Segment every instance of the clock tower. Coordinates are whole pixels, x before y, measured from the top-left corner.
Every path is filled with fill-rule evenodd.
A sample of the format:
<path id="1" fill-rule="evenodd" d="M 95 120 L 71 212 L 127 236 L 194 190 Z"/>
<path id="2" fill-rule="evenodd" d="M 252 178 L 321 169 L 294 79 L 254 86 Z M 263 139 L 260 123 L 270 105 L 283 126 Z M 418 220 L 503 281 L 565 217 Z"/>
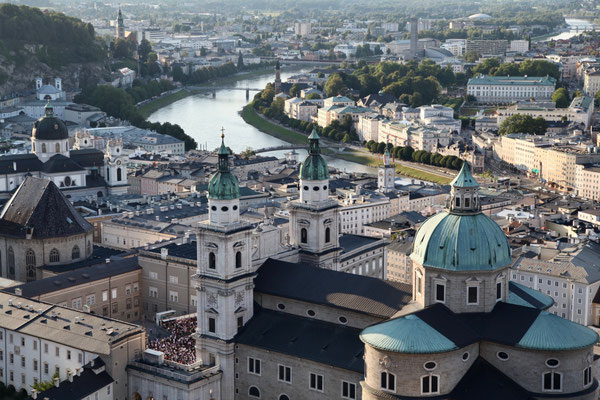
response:
<path id="1" fill-rule="evenodd" d="M 390 191 L 395 188 L 395 166 L 391 162 L 391 157 L 387 146 L 383 158 L 383 164 L 380 164 L 378 170 L 378 189 L 384 192 Z"/>
<path id="2" fill-rule="evenodd" d="M 109 195 L 117 195 L 126 193 L 128 184 L 127 179 L 126 158 L 123 154 L 123 146 L 122 139 L 108 139 L 107 146 L 104 158 L 105 163 L 104 174 L 104 178 L 107 184 Z"/>

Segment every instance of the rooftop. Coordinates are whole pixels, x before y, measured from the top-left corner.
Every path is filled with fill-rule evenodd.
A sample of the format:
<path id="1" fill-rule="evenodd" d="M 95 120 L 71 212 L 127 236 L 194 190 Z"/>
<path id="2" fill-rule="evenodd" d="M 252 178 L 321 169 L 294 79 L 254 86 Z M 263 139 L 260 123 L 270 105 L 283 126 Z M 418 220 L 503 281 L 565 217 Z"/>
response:
<path id="1" fill-rule="evenodd" d="M 412 289 L 410 285 L 320 268 L 300 263 L 292 263 L 268 258 L 257 271 L 258 275 L 255 281 L 255 291 L 276 296 L 343 309 L 384 318 L 389 318 L 412 300 Z"/>
<path id="2" fill-rule="evenodd" d="M 550 86 L 554 87 L 556 83 L 556 79 L 547 76 L 543 77 L 514 76 L 501 76 L 479 75 L 468 80 L 468 85 L 516 85 L 520 86 L 524 85 L 533 86 Z"/>

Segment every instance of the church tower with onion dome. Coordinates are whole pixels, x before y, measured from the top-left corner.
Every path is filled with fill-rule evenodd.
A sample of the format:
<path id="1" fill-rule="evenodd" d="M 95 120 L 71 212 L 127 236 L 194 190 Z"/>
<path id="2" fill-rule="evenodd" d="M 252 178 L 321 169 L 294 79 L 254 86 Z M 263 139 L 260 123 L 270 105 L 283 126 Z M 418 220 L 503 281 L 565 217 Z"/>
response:
<path id="1" fill-rule="evenodd" d="M 193 278 L 197 289 L 197 308 L 198 326 L 196 336 L 197 359 L 199 364 L 205 367 L 215 367 L 222 373 L 220 399 L 234 399 L 234 344 L 233 339 L 237 333 L 253 315 L 253 280 L 256 274 L 252 267 L 252 226 L 248 223 L 240 220 L 240 193 L 238 180 L 230 169 L 229 151 L 224 142 L 224 134 L 221 134 L 222 142 L 218 152 L 217 170 L 209 180 L 208 193 L 209 219 L 200 224 L 197 234 L 197 271 Z"/>
<path id="2" fill-rule="evenodd" d="M 383 164 L 380 164 L 378 168 L 378 189 L 384 192 L 392 191 L 395 187 L 395 167 L 391 160 L 391 156 L 388 148 L 386 147 L 383 158 Z"/>
<path id="3" fill-rule="evenodd" d="M 320 153 L 319 136 L 314 129 L 308 139 L 309 143 L 308 155 L 301 165 L 299 175 L 299 187 L 300 195 L 299 200 L 291 202 L 289 209 L 290 213 L 290 221 L 289 226 L 291 243 L 300 249 L 300 261 L 312 264 L 329 269 L 338 269 L 338 258 L 341 250 L 339 244 L 339 214 L 337 201 L 329 198 L 329 172 L 327 163 Z"/>
<path id="4" fill-rule="evenodd" d="M 67 157 L 69 157 L 69 137 L 68 130 L 63 121 L 54 114 L 54 110 L 49 100 L 45 107 L 44 116 L 35 122 L 32 131 L 32 152 L 37 156 L 40 161 L 45 162 L 57 154 Z"/>

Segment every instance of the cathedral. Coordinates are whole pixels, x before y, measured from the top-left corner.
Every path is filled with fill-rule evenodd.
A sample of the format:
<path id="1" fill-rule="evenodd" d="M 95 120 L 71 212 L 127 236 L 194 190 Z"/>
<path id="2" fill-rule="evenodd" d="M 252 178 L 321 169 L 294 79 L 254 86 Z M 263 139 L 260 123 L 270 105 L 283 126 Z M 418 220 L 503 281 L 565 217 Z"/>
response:
<path id="1" fill-rule="evenodd" d="M 309 152 L 300 169 L 300 198 L 290 205 L 290 238 L 299 251 L 298 263 L 269 258 L 257 270 L 251 266 L 251 226 L 239 219 L 239 184 L 229 168 L 229 153 L 223 142 L 219 151 L 218 170 L 209 182 L 209 220 L 198 229 L 196 288 L 198 327 L 195 337 L 199 368 L 208 371 L 197 391 L 182 398 L 219 399 L 273 399 L 282 400 L 315 398 L 370 399 L 542 399 L 547 398 L 594 399 L 597 385 L 593 348 L 599 337 L 594 331 L 544 311 L 552 305 L 552 300 L 544 294 L 509 281 L 510 249 L 506 236 L 495 222 L 481 212 L 477 183 L 467 162 L 453 181 L 448 209 L 429 218 L 417 232 L 411 257 L 414 263 L 414 286 L 336 271 L 335 263 L 340 254 L 337 207 L 328 197 L 329 175 L 326 162 L 319 154 L 319 137 L 314 131 L 309 138 Z M 154 383 L 130 379 L 131 390 L 157 395 L 162 390 Z M 391 179 L 383 175 L 382 187 Z"/>
<path id="2" fill-rule="evenodd" d="M 12 154 L 0 156 L 0 199 L 10 197 L 11 193 L 29 176 L 52 180 L 70 200 L 90 199 L 126 193 L 127 189 L 127 173 L 125 164 L 128 158 L 123 154 L 122 141 L 110 140 L 104 152 L 94 148 L 91 137 L 81 134 L 76 137 L 74 145 L 71 149 L 68 130 L 64 122 L 54 114 L 52 105 L 49 101 L 44 110 L 44 116 L 34 123 L 31 138 L 32 152 L 27 154 Z"/>

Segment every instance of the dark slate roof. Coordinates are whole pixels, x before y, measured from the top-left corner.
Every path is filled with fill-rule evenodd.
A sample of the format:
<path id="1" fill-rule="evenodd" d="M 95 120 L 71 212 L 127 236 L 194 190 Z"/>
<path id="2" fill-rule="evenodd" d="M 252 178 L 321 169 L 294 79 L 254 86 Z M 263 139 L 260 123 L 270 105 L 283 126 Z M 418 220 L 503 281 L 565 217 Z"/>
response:
<path id="1" fill-rule="evenodd" d="M 80 171 L 85 169 L 83 167 L 73 160 L 60 154 L 57 154 L 53 156 L 43 164 L 42 171 L 46 173 L 60 173 L 65 172 Z"/>
<path id="2" fill-rule="evenodd" d="M 340 247 L 344 248 L 343 249 L 343 253 L 348 253 L 353 251 L 364 246 L 371 245 L 377 242 L 381 241 L 381 238 L 375 237 L 357 235 L 349 234 L 342 234 L 339 238 Z"/>
<path id="3" fill-rule="evenodd" d="M 15 293 L 15 289 L 19 288 L 22 292 L 22 296 L 27 297 L 34 297 L 53 292 L 103 279 L 141 269 L 138 263 L 137 257 L 131 257 L 112 261 L 109 263 L 104 262 L 92 266 L 63 273 L 56 276 L 34 281 L 17 286 L 13 286 L 5 289 L 4 292 Z"/>
<path id="4" fill-rule="evenodd" d="M 27 177 L 3 208 L 0 214 L 0 234 L 16 237 L 25 237 L 27 229 L 32 229 L 32 237 L 36 239 L 51 237 L 69 236 L 88 232 L 92 230 L 92 225 L 79 214 L 52 181 L 33 177 Z"/>
<path id="5" fill-rule="evenodd" d="M 353 328 L 346 326 L 261 308 L 255 304 L 255 311 L 254 315 L 236 336 L 235 342 L 312 361 L 361 373 L 365 372 L 363 359 L 364 345 L 359 338 L 360 329 Z"/>
<path id="6" fill-rule="evenodd" d="M 86 259 L 67 264 L 55 265 L 45 265 L 39 268 L 58 274 L 92 266 L 99 264 L 106 263 L 106 259 L 110 259 L 112 261 L 118 260 L 134 253 L 136 250 L 131 250 L 115 249 L 107 247 L 99 246 L 94 245 L 92 255 Z"/>
<path id="7" fill-rule="evenodd" d="M 389 318 L 412 300 L 412 289 L 410 285 L 397 282 L 386 281 L 375 278 L 320 268 L 301 263 L 291 263 L 273 259 L 269 259 L 258 269 L 255 281 L 255 291 L 276 296 L 343 309 L 384 318 Z"/>
<path id="8" fill-rule="evenodd" d="M 38 158 L 35 154 L 15 154 L 13 155 L 8 155 L 0 156 L 0 174 L 7 174 L 27 172 L 36 171 L 41 171 L 43 164 Z M 15 169 L 15 165 L 16 167 L 16 172 Z"/>
<path id="9" fill-rule="evenodd" d="M 169 256 L 177 257 L 192 260 L 197 260 L 197 241 L 191 241 L 193 242 L 181 244 L 171 243 L 167 245 L 152 249 L 146 251 L 154 253 L 161 254 L 161 249 L 167 249 Z"/>
<path id="10" fill-rule="evenodd" d="M 70 150 L 70 157 L 74 162 L 83 167 L 104 167 L 104 155 L 101 150 L 95 149 L 81 149 L 79 150 Z"/>
<path id="11" fill-rule="evenodd" d="M 73 399 L 83 399 L 92 394 L 106 387 L 114 381 L 105 369 L 99 372 L 104 363 L 97 357 L 94 361 L 93 369 L 89 363 L 84 366 L 83 370 L 79 376 L 73 375 L 73 383 L 67 380 L 60 382 L 59 387 L 53 387 L 38 394 L 38 399 L 58 400 Z"/>
<path id="12" fill-rule="evenodd" d="M 507 399 L 516 400 L 524 400 L 535 399 L 530 393 L 489 363 L 479 356 L 452 392 L 450 398 L 454 400 L 478 400 L 482 399 L 491 400 L 503 400 Z"/>

